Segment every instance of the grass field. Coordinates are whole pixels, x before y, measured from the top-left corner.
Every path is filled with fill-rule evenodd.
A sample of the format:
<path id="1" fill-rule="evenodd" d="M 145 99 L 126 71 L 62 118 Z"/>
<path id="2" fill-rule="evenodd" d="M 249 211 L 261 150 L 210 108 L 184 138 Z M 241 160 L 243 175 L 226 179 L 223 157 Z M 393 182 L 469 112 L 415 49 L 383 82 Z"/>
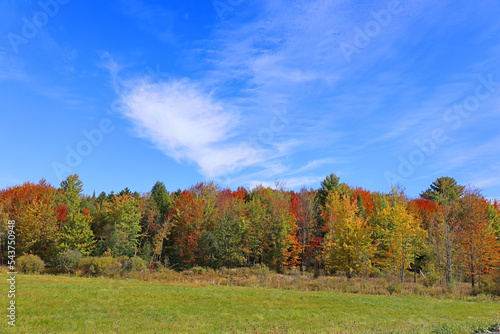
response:
<path id="1" fill-rule="evenodd" d="M 476 302 L 413 296 L 388 296 L 332 293 L 246 287 L 236 287 L 211 285 L 199 286 L 179 283 L 173 284 L 140 281 L 41 275 L 42 276 L 17 275 L 16 296 L 16 328 L 8 329 L 6 316 L 0 326 L 1 332 L 24 333 L 156 333 L 179 332 L 202 333 L 231 332 L 264 333 L 302 332 L 337 333 L 429 333 L 441 324 L 442 333 L 447 328 L 444 324 L 450 325 L 456 330 L 472 323 L 492 323 L 499 322 L 500 302 Z M 4 306 L 8 307 L 6 293 L 9 286 L 4 282 Z M 7 275 L 0 274 L 1 281 L 6 282 Z"/>

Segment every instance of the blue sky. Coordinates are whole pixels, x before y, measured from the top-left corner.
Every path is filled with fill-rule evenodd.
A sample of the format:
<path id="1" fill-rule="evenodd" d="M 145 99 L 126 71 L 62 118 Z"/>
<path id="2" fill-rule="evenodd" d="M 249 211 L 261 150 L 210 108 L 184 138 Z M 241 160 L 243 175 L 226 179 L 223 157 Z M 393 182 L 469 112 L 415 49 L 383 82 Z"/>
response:
<path id="1" fill-rule="evenodd" d="M 500 20 L 500 4 L 496 1 L 467 2 L 463 1 L 267 1 L 233 0 L 171 2 L 138 0 L 87 1 L 75 0 L 5 0 L 0 3 L 0 111 L 0 188 L 44 178 L 56 186 L 67 174 L 79 173 L 86 193 L 130 189 L 147 193 L 158 179 L 164 182 L 169 190 L 184 189 L 200 181 L 214 180 L 225 187 L 273 185 L 275 180 L 284 181 L 290 189 L 317 188 L 326 175 L 336 173 L 343 182 L 375 191 L 389 192 L 391 182 L 404 186 L 410 196 L 416 196 L 440 176 L 452 176 L 460 183 L 481 187 L 488 198 L 500 198 Z"/>

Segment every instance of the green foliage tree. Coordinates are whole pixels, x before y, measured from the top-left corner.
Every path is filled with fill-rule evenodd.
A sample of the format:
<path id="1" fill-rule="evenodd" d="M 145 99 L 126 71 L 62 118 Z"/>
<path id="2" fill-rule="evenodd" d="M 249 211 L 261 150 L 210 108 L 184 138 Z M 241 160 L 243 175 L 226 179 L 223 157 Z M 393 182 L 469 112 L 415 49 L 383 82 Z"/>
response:
<path id="1" fill-rule="evenodd" d="M 91 227 L 91 222 L 92 218 L 89 211 L 85 209 L 85 212 L 77 212 L 71 213 L 68 217 L 67 224 L 62 227 L 59 242 L 59 251 L 63 252 L 70 249 L 75 249 L 80 251 L 85 256 L 90 255 L 90 254 L 94 248 L 96 242 Z"/>
<path id="2" fill-rule="evenodd" d="M 253 217 L 252 224 L 259 224 L 260 234 L 264 234 L 263 243 L 261 245 L 263 253 L 262 256 L 264 264 L 278 271 L 282 270 L 284 267 L 295 266 L 300 252 L 296 235 L 298 228 L 290 206 L 291 195 L 287 192 L 275 190 L 258 186 L 252 190 L 252 201 L 261 206 L 260 211 L 257 207 L 255 212 L 259 216 Z M 262 222 L 257 223 L 255 219 L 262 219 Z"/>
<path id="3" fill-rule="evenodd" d="M 495 232 L 496 237 L 500 240 L 500 203 L 496 199 L 493 203 L 489 203 L 488 208 L 488 218 L 491 227 Z"/>
<path id="4" fill-rule="evenodd" d="M 324 207 L 327 198 L 329 194 L 339 189 L 340 183 L 340 178 L 335 175 L 333 173 L 328 176 L 321 183 L 321 187 L 318 189 L 317 194 L 318 200 L 321 207 Z"/>
<path id="5" fill-rule="evenodd" d="M 366 210 L 364 205 L 360 194 L 358 194 L 357 197 L 356 202 L 358 210 L 358 214 L 360 218 L 366 219 L 367 217 Z"/>
<path id="6" fill-rule="evenodd" d="M 243 245 L 243 240 L 245 236 L 249 222 L 245 217 L 245 207 L 243 198 L 234 196 L 230 189 L 219 191 L 216 206 L 216 212 L 212 220 L 212 224 L 200 237 L 200 247 L 205 250 L 204 253 L 203 263 L 215 267 L 225 266 L 226 267 L 238 267 L 244 265 L 246 260 Z"/>
<path id="7" fill-rule="evenodd" d="M 463 196 L 465 187 L 457 184 L 456 180 L 450 177 L 441 177 L 431 184 L 430 188 L 425 191 L 420 195 L 422 198 L 431 200 L 440 206 L 438 210 L 433 216 L 432 224 L 429 227 L 429 244 L 434 254 L 434 265 L 440 268 L 444 267 L 445 279 L 448 285 L 451 285 L 454 262 L 454 255 L 456 250 L 457 244 L 458 221 L 457 216 L 457 202 Z"/>
<path id="8" fill-rule="evenodd" d="M 463 195 L 464 191 L 464 186 L 458 185 L 455 179 L 448 177 L 441 177 L 431 184 L 430 188 L 425 191 L 421 194 L 421 197 L 429 199 L 441 205 L 446 205 L 452 202 L 456 201 Z"/>
<path id="9" fill-rule="evenodd" d="M 60 183 L 60 189 L 63 195 L 63 202 L 67 207 L 67 214 L 69 215 L 79 211 L 81 202 L 81 198 L 83 189 L 83 182 L 79 178 L 77 174 L 74 174 L 69 176 L 64 180 Z"/>
<path id="10" fill-rule="evenodd" d="M 114 196 L 113 201 L 104 203 L 100 216 L 103 232 L 101 243 L 101 249 L 108 247 L 113 256 L 122 256 L 120 255 L 132 256 L 135 254 L 141 229 L 140 222 L 141 214 L 139 211 L 139 200 L 128 194 L 120 196 Z"/>
<path id="11" fill-rule="evenodd" d="M 76 174 L 67 177 L 60 185 L 60 189 L 62 193 L 62 201 L 67 209 L 66 213 L 67 217 L 61 229 L 60 237 L 58 246 L 59 252 L 64 252 L 70 249 L 77 249 L 84 255 L 89 255 L 93 249 L 95 242 L 94 235 L 91 228 L 91 223 L 92 219 L 89 209 L 82 209 L 82 199 L 83 183 Z"/>
<path id="12" fill-rule="evenodd" d="M 163 182 L 157 181 L 159 182 L 156 182 L 151 191 L 151 196 L 155 202 L 158 208 L 159 212 L 163 215 L 167 215 L 169 212 L 172 206 L 170 197 L 165 186 Z"/>

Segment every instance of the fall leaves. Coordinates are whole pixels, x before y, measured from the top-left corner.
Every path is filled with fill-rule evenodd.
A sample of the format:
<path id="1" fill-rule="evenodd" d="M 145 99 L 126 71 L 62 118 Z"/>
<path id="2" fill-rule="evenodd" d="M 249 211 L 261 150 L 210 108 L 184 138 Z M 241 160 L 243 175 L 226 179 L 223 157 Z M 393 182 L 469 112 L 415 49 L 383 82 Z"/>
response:
<path id="1" fill-rule="evenodd" d="M 500 205 L 486 200 L 478 190 L 463 188 L 450 178 L 439 178 L 420 198 L 409 199 L 397 188 L 387 195 L 344 184 L 334 174 L 327 177 L 319 190 L 303 189 L 299 192 L 258 186 L 253 189 L 222 189 L 214 183 L 200 183 L 186 190 L 169 193 L 162 182 L 155 183 L 151 193 L 143 194 L 133 193 L 126 189 L 117 194 L 102 194 L 97 197 L 82 195 L 83 185 L 76 175 L 71 175 L 56 189 L 43 180 L 37 184 L 27 183 L 0 191 L 0 218 L 5 222 L 10 219 L 16 220 L 19 250 L 26 254 L 37 254 L 49 263 L 67 249 L 78 249 L 83 255 L 104 256 L 138 255 L 151 263 L 161 263 L 176 269 L 186 269 L 195 266 L 218 267 L 236 267 L 263 264 L 279 271 L 285 268 L 299 268 L 303 270 L 323 269 L 350 277 L 357 275 L 366 276 L 389 271 L 402 282 L 407 272 L 433 272 L 450 285 L 454 279 L 466 279 L 474 285 L 499 272 L 500 252 Z"/>

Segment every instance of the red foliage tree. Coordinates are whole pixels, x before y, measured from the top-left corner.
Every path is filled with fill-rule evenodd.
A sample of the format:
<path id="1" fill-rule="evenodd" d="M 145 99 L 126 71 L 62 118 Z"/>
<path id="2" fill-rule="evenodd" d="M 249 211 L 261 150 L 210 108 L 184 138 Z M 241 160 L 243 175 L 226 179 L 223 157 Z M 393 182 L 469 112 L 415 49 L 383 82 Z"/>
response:
<path id="1" fill-rule="evenodd" d="M 195 263 L 196 261 L 199 250 L 198 245 L 198 237 L 202 234 L 203 230 L 202 221 L 203 223 L 203 211 L 205 204 L 203 200 L 192 192 L 185 190 L 175 200 L 172 211 L 172 216 L 174 227 L 172 233 L 172 237 L 181 259 L 184 263 Z"/>

